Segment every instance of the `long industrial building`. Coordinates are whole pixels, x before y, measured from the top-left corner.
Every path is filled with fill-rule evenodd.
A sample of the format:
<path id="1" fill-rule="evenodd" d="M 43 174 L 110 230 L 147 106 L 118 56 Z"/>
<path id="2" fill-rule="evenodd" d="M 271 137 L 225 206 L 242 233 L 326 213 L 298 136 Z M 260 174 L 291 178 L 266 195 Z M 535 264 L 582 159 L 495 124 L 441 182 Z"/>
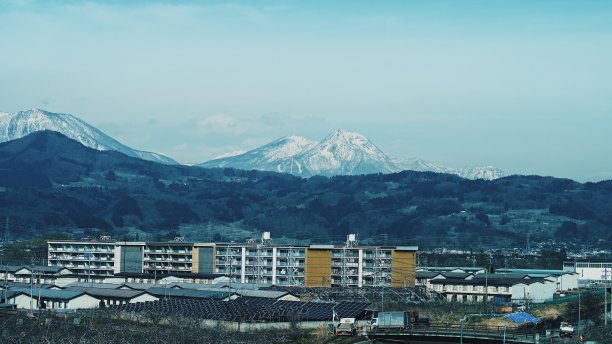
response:
<path id="1" fill-rule="evenodd" d="M 260 241 L 251 240 L 245 244 L 231 243 L 189 243 L 178 240 L 171 242 L 136 242 L 116 241 L 104 236 L 99 240 L 77 241 L 48 241 L 48 261 L 50 266 L 65 267 L 78 274 L 95 277 L 112 276 L 122 273 L 166 274 L 170 273 L 221 274 L 229 276 L 232 282 L 290 286 L 322 287 L 339 286 L 352 286 L 356 287 L 373 286 L 407 287 L 415 285 L 416 256 L 417 246 L 359 246 L 353 234 L 348 235 L 345 245 L 277 245 L 272 243 L 269 232 L 264 232 Z"/>

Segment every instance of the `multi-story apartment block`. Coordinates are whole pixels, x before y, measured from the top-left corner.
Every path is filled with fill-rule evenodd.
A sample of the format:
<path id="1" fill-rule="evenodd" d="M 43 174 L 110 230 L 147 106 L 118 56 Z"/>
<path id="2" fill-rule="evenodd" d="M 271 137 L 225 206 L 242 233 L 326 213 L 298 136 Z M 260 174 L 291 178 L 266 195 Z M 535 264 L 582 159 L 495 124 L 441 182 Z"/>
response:
<path id="1" fill-rule="evenodd" d="M 245 244 L 223 243 L 149 242 L 81 242 L 59 241 L 49 242 L 49 264 L 55 266 L 80 266 L 79 273 L 94 275 L 111 275 L 115 273 L 142 273 L 165 274 L 172 272 L 181 272 L 205 274 L 220 274 L 228 276 L 233 283 L 250 283 L 295 286 L 390 286 L 394 287 L 415 286 L 415 267 L 417 246 L 397 247 L 358 246 L 355 235 L 349 235 L 346 244 L 341 246 L 323 245 L 296 246 L 292 245 L 276 245 L 272 243 L 269 232 L 264 232 L 261 241 L 251 240 Z M 96 269 L 86 270 L 93 264 L 84 257 L 110 259 L 105 270 Z M 61 255 L 57 254 L 61 247 Z"/>
<path id="2" fill-rule="evenodd" d="M 306 286 L 352 286 L 356 287 L 371 286 L 377 286 L 406 287 L 415 285 L 415 279 L 416 246 L 392 247 L 370 246 L 358 246 L 354 235 L 350 234 L 347 239 L 346 245 L 342 246 L 326 245 L 312 245 L 307 248 Z"/>
<path id="3" fill-rule="evenodd" d="M 115 270 L 115 242 L 110 240 L 110 237 L 102 237 L 100 241 L 83 241 L 79 242 L 63 241 L 48 241 L 48 266 L 59 266 L 68 268 L 76 274 L 87 275 L 112 276 Z"/>

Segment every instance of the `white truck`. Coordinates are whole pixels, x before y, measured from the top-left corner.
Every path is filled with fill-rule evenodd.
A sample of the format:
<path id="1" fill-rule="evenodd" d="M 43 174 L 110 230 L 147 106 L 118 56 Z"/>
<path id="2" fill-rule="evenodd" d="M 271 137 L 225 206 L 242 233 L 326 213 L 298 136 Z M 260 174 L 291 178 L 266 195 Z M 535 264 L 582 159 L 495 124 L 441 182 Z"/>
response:
<path id="1" fill-rule="evenodd" d="M 356 318 L 343 318 L 341 319 L 340 320 L 340 324 L 336 327 L 336 331 L 335 332 L 336 336 L 346 335 L 347 336 L 353 336 L 356 334 L 355 319 Z"/>
<path id="2" fill-rule="evenodd" d="M 566 322 L 561 322 L 559 336 L 562 337 L 566 336 L 571 337 L 573 336 L 574 330 L 573 325 L 569 324 Z"/>

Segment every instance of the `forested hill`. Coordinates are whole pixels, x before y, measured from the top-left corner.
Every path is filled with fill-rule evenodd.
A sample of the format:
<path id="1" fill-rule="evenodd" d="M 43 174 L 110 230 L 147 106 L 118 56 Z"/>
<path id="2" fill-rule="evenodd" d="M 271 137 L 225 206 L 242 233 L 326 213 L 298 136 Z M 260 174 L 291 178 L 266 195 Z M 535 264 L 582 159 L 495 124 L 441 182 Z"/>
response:
<path id="1" fill-rule="evenodd" d="M 290 175 L 265 172 L 164 165 L 129 157 L 120 153 L 90 149 L 58 133 L 46 131 L 32 134 L 24 138 L 0 144 L 0 217 L 9 218 L 11 238 L 31 238 L 50 231 L 71 233 L 76 237 L 85 234 L 108 234 L 132 238 L 133 233 L 152 234 L 157 238 L 182 234 L 190 240 L 205 240 L 204 232 L 196 229 L 225 226 L 238 232 L 270 230 L 274 238 L 284 237 L 321 242 L 341 238 L 348 233 L 358 233 L 362 241 L 376 240 L 423 245 L 469 247 L 498 245 L 524 247 L 527 236 L 533 242 L 551 239 L 606 247 L 612 239 L 609 228 L 612 224 L 612 181 L 582 184 L 571 180 L 536 176 L 511 176 L 492 181 L 462 179 L 454 175 L 407 171 L 387 175 L 378 174 L 358 176 L 298 178 Z M 215 239 L 234 240 L 230 231 L 215 232 Z"/>

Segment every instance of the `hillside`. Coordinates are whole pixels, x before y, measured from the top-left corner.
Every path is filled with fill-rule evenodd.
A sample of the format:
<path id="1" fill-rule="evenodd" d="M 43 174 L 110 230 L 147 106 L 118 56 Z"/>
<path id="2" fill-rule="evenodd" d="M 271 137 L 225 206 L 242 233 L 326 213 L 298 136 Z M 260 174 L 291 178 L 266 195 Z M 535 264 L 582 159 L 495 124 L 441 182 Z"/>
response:
<path id="1" fill-rule="evenodd" d="M 566 179 L 532 176 L 513 176 L 490 181 L 465 179 L 449 174 L 407 171 L 398 173 L 355 176 L 301 178 L 290 175 L 270 172 L 217 169 L 159 164 L 130 157 L 117 152 L 90 149 L 56 132 L 42 131 L 0 145 L 0 218 L 9 217 L 11 238 L 30 238 L 48 232 L 66 232 L 75 236 L 109 234 L 119 237 L 161 239 L 181 234 L 188 240 L 240 240 L 256 231 L 269 230 L 275 239 L 288 238 L 319 242 L 342 240 L 347 233 L 358 233 L 362 242 L 383 241 L 431 246 L 481 247 L 485 246 L 524 247 L 527 236 L 533 242 L 551 239 L 603 246 L 609 245 L 611 237 L 608 229 L 612 222 L 612 181 L 582 184 Z"/>

